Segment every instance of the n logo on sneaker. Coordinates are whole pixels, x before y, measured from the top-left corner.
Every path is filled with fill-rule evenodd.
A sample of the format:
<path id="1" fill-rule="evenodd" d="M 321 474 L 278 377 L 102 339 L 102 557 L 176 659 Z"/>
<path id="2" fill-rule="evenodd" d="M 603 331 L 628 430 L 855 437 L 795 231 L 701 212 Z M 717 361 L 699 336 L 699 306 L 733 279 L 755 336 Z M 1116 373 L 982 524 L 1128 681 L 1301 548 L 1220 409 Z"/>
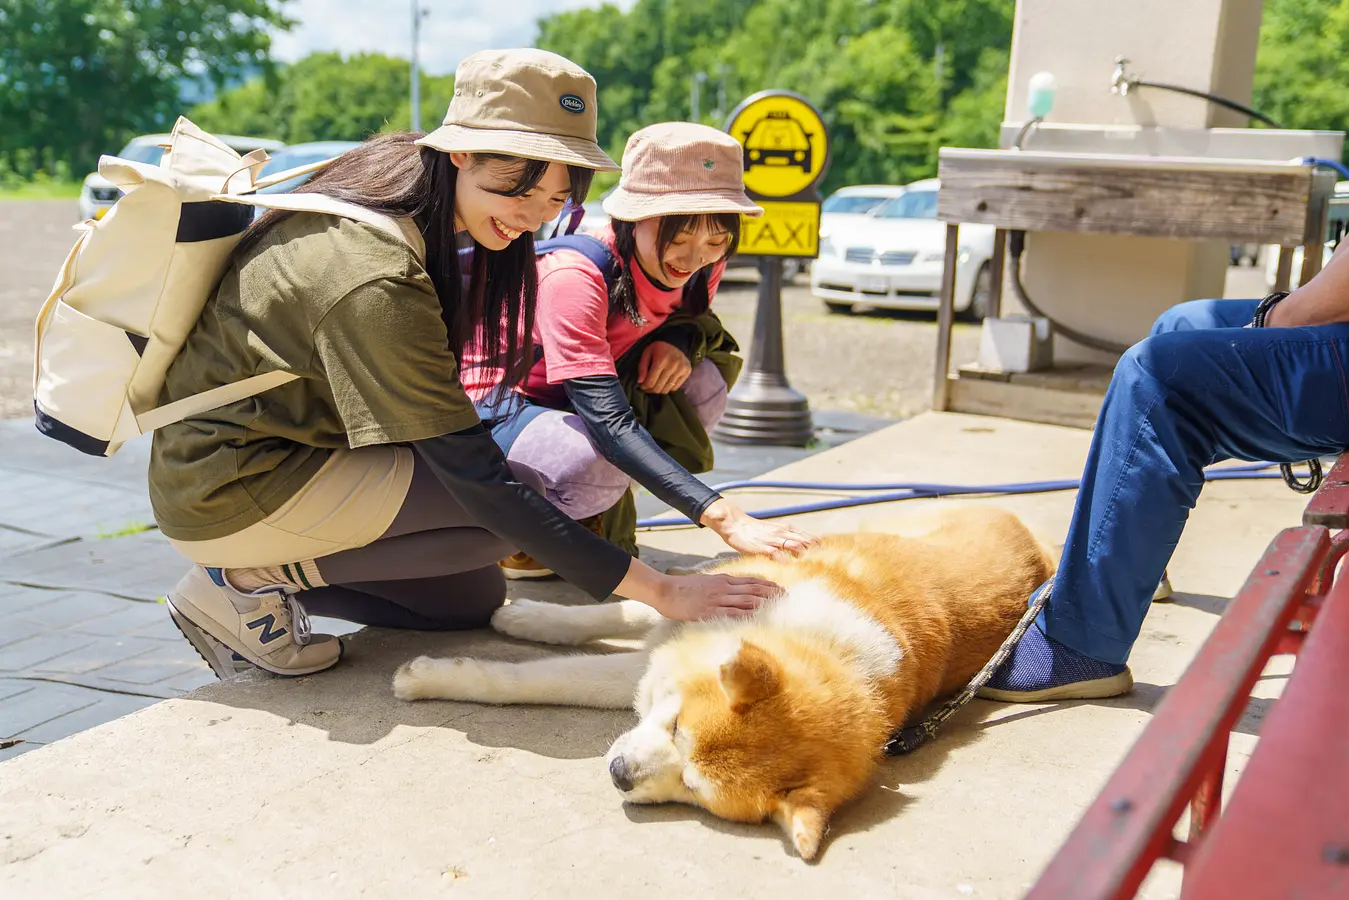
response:
<path id="1" fill-rule="evenodd" d="M 261 644 L 265 645 L 288 634 L 287 629 L 283 626 L 277 630 L 273 630 L 278 625 L 274 614 L 270 613 L 246 624 L 249 629 L 262 629 L 258 640 Z"/>

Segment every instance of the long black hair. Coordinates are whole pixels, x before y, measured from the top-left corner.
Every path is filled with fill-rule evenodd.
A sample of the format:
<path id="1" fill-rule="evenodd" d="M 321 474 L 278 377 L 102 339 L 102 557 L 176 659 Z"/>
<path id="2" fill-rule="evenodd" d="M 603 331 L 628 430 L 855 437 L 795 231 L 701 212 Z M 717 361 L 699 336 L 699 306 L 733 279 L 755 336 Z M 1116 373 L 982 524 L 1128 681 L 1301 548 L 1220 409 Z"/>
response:
<path id="1" fill-rule="evenodd" d="M 610 312 L 620 312 L 636 325 L 641 326 L 646 322 L 640 312 L 632 271 L 636 264 L 636 223 L 617 219 L 611 221 L 615 237 L 615 250 L 624 265 L 610 292 Z M 726 233 L 730 236 L 722 260 L 727 259 L 734 252 L 740 236 L 740 216 L 733 213 L 694 215 L 669 215 L 660 217 L 657 238 L 657 260 L 663 260 L 666 252 L 677 236 L 686 231 L 697 233 L 705 228 L 715 234 Z M 706 312 L 710 301 L 705 280 L 715 262 L 701 269 L 703 288 L 685 294 L 684 302 L 689 304 L 687 311 L 696 316 Z M 650 273 L 646 273 L 653 281 L 657 280 Z"/>
<path id="2" fill-rule="evenodd" d="M 487 357 L 482 364 L 504 371 L 504 385 L 515 385 L 523 379 L 532 364 L 532 336 L 537 294 L 537 274 L 533 235 L 528 233 L 512 241 L 503 251 L 493 251 L 473 242 L 472 266 L 466 292 L 463 283 L 454 224 L 457 170 L 449 154 L 413 143 L 423 135 L 405 132 L 375 136 L 341 156 L 304 185 L 304 192 L 322 194 L 394 217 L 413 217 L 422 230 L 427 250 L 426 268 L 440 300 L 450 350 L 459 356 L 469 343 L 478 344 Z M 475 167 L 487 158 L 514 164 L 515 186 L 501 193 L 506 196 L 520 196 L 535 188 L 546 172 L 550 162 L 502 155 L 473 153 Z M 283 210 L 270 210 L 256 220 L 244 234 L 235 253 L 246 253 L 267 229 L 293 213 Z M 572 203 L 580 205 L 587 196 L 594 171 L 578 166 L 568 166 Z"/>

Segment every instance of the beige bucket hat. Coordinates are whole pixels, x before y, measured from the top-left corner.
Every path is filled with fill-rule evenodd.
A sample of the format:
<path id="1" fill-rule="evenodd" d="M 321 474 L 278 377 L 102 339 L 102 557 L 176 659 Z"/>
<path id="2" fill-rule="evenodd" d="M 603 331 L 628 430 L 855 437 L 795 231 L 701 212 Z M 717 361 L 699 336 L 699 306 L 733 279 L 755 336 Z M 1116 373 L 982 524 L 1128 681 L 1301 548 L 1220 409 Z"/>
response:
<path id="1" fill-rule="evenodd" d="M 736 213 L 753 217 L 761 216 L 764 211 L 747 197 L 743 182 L 743 148 L 734 138 L 709 126 L 684 122 L 654 124 L 635 132 L 628 140 L 622 159 L 622 173 L 618 187 L 603 200 L 603 210 L 615 219 L 632 222 L 666 215 Z"/>
<path id="2" fill-rule="evenodd" d="M 560 55 L 538 49 L 484 50 L 463 60 L 456 71 L 454 94 L 442 126 L 415 142 L 445 152 L 496 153 L 557 162 L 600 170 L 615 170 L 619 168 L 599 146 L 596 137 L 596 82 L 586 71 Z"/>

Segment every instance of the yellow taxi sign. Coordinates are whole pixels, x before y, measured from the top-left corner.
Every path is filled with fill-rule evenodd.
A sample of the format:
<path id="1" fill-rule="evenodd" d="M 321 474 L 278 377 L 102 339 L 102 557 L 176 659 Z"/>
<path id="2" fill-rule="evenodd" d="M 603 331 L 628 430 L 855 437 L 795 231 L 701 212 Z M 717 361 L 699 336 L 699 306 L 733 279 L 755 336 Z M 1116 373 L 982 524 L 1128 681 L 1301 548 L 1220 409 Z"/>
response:
<path id="1" fill-rule="evenodd" d="M 737 246 L 737 252 L 744 255 L 803 257 L 814 258 L 818 256 L 820 208 L 818 203 L 807 202 L 759 201 L 765 212 L 760 218 L 741 217 L 741 237 Z"/>
<path id="2" fill-rule="evenodd" d="M 829 143 L 825 126 L 818 112 L 803 97 L 786 91 L 765 91 L 748 98 L 732 115 L 727 131 L 744 147 L 744 184 L 751 194 L 767 198 L 792 198 L 812 187 L 823 175 L 828 158 Z"/>

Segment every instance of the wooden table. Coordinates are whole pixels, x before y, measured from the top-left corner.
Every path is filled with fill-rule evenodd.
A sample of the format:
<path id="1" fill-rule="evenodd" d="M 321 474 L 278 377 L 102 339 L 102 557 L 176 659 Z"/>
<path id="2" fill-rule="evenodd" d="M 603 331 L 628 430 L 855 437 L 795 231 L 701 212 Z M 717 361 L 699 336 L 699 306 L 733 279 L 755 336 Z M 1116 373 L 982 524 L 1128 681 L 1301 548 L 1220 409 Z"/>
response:
<path id="1" fill-rule="evenodd" d="M 1292 163 L 1240 160 L 943 148 L 939 152 L 938 218 L 947 223 L 944 271 L 940 294 L 933 410 L 949 409 L 951 332 L 954 316 L 954 286 L 960 224 L 982 224 L 995 226 L 989 315 L 999 316 L 1009 231 L 1063 231 L 1280 245 L 1281 249 L 1275 290 L 1286 290 L 1290 280 L 1293 247 L 1304 246 L 1302 277 L 1303 284 L 1320 270 L 1328 204 L 1337 176 L 1332 172 Z"/>

